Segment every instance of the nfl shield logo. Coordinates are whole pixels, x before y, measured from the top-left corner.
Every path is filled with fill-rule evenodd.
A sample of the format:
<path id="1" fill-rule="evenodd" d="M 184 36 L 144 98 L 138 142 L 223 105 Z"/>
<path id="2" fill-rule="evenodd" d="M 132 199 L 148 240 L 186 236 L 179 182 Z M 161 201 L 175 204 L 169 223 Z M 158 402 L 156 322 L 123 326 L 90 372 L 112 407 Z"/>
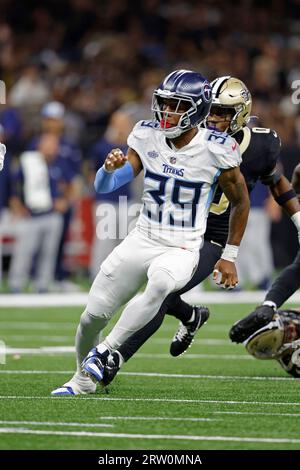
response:
<path id="1" fill-rule="evenodd" d="M 176 164 L 177 159 L 175 158 L 177 157 L 172 156 L 174 157 L 170 157 L 170 163 L 172 164 Z"/>

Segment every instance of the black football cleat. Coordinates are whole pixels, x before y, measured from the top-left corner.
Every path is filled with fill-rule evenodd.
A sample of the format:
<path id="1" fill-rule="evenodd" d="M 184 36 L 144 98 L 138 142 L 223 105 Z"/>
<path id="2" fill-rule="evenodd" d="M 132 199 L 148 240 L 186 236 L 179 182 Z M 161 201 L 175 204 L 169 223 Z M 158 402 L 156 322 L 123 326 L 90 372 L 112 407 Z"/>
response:
<path id="1" fill-rule="evenodd" d="M 267 305 L 260 305 L 252 312 L 244 318 L 236 322 L 231 328 L 229 332 L 229 336 L 232 342 L 241 343 L 243 342 L 256 331 L 269 323 L 272 319 L 276 310 L 272 307 Z"/>
<path id="2" fill-rule="evenodd" d="M 208 319 L 210 314 L 209 309 L 203 306 L 198 307 L 193 307 L 195 315 L 194 321 L 186 324 L 180 323 L 179 327 L 174 337 L 170 346 L 170 354 L 175 357 L 176 357 L 182 354 L 190 347 L 194 340 L 194 337 L 196 333 Z"/>
<path id="3" fill-rule="evenodd" d="M 114 353 L 110 354 L 108 358 L 103 371 L 103 375 L 102 384 L 104 387 L 110 384 L 113 380 L 117 374 L 120 368 L 120 358 L 118 353 L 114 352 Z"/>

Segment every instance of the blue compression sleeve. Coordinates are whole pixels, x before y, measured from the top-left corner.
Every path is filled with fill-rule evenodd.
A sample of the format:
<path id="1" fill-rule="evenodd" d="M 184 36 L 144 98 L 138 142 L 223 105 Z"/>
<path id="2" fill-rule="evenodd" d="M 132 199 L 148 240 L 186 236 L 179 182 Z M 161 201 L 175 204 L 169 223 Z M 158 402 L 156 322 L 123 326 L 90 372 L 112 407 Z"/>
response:
<path id="1" fill-rule="evenodd" d="M 109 193 L 114 191 L 120 187 L 128 183 L 134 179 L 134 171 L 132 165 L 127 161 L 123 167 L 112 172 L 107 172 L 103 166 L 99 169 L 96 175 L 94 185 L 96 192 L 101 193 Z"/>

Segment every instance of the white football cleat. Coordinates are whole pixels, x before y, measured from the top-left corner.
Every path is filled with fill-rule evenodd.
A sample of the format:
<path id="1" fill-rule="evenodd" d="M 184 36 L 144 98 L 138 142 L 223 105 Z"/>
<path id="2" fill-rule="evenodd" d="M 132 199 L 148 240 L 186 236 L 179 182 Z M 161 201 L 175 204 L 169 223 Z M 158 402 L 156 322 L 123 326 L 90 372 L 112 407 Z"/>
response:
<path id="1" fill-rule="evenodd" d="M 76 373 L 70 381 L 66 383 L 62 386 L 52 391 L 51 394 L 53 396 L 70 396 L 77 395 L 94 394 L 96 391 L 96 384 L 90 379 L 86 377 L 83 377 L 77 373 Z"/>

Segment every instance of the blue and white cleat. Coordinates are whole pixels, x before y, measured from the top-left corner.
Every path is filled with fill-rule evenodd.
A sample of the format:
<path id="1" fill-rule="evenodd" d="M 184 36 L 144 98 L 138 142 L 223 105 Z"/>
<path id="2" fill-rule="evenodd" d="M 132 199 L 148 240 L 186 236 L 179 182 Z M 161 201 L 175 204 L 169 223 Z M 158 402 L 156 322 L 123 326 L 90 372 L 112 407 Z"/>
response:
<path id="1" fill-rule="evenodd" d="M 76 393 L 73 387 L 64 385 L 64 386 L 58 388 L 52 391 L 51 394 L 53 396 L 67 396 L 78 395 L 78 393 Z"/>
<path id="2" fill-rule="evenodd" d="M 96 386 L 91 380 L 81 376 L 77 372 L 71 380 L 60 387 L 56 389 L 51 392 L 51 396 L 72 396 L 79 395 L 92 394 L 96 392 Z"/>
<path id="3" fill-rule="evenodd" d="M 82 363 L 82 372 L 94 382 L 99 384 L 103 378 L 104 370 L 107 359 L 109 352 L 105 353 L 99 353 L 99 352 L 96 346 L 89 353 Z"/>

